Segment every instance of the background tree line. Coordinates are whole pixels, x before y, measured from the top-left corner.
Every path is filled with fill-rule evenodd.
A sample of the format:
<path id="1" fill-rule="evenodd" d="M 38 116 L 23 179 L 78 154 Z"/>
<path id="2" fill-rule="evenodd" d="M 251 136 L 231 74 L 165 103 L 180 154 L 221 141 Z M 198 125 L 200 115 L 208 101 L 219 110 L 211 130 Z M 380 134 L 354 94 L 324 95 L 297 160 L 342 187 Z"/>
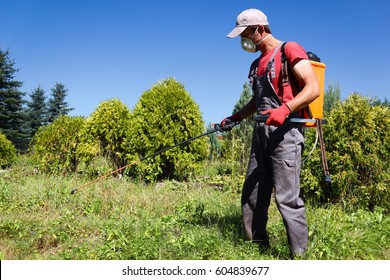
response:
<path id="1" fill-rule="evenodd" d="M 0 48 L 0 130 L 13 145 L 21 152 L 25 152 L 31 139 L 40 127 L 52 123 L 58 117 L 62 115 L 67 115 L 72 109 L 65 100 L 67 95 L 67 90 L 64 84 L 57 82 L 51 89 L 51 97 L 46 101 L 45 90 L 39 85 L 29 94 L 30 100 L 25 99 L 26 93 L 20 90 L 24 82 L 15 80 L 15 76 L 19 69 L 14 68 L 15 63 L 11 56 L 9 51 L 2 51 Z"/>

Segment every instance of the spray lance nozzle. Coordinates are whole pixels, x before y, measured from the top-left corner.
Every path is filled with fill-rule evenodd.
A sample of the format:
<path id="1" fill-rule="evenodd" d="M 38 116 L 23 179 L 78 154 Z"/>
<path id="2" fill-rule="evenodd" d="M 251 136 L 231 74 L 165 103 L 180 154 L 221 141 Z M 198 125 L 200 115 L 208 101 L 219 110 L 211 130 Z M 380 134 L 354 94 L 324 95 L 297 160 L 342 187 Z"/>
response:
<path id="1" fill-rule="evenodd" d="M 217 132 L 221 132 L 233 130 L 231 129 L 240 123 L 241 122 L 230 122 L 226 123 L 223 127 L 221 123 L 217 124 L 213 124 L 214 131 Z"/>

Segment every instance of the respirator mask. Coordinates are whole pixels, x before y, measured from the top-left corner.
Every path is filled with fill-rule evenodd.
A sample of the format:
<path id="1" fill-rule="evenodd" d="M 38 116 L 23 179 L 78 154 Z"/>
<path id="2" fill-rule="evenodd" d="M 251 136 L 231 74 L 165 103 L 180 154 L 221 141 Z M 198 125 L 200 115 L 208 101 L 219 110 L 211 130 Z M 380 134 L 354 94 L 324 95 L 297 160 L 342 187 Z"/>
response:
<path id="1" fill-rule="evenodd" d="M 269 34 L 263 38 L 259 41 L 255 43 L 252 40 L 254 36 L 257 31 L 258 28 L 257 27 L 253 34 L 251 38 L 250 39 L 242 37 L 241 38 L 241 45 L 244 50 L 248 52 L 255 53 L 257 50 L 257 46 L 264 40 L 272 34 Z"/>

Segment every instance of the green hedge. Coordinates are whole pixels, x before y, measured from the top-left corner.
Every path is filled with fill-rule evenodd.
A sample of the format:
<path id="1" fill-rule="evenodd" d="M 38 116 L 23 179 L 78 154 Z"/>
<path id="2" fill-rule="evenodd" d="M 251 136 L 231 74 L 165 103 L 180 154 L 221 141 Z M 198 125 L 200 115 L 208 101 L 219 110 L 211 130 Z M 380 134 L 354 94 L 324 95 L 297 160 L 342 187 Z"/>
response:
<path id="1" fill-rule="evenodd" d="M 323 126 L 328 162 L 332 178 L 331 186 L 325 183 L 321 165 L 320 153 L 319 149 L 310 157 L 302 171 L 302 193 L 307 198 L 315 198 L 322 202 L 342 202 L 345 206 L 360 207 L 372 210 L 376 207 L 381 207 L 389 212 L 390 191 L 389 187 L 390 179 L 390 113 L 388 107 L 380 106 L 373 106 L 371 100 L 358 94 L 353 94 L 339 106 L 332 110 L 328 118 L 328 123 Z M 311 137 L 307 144 L 309 150 L 313 141 L 314 131 L 310 131 Z"/>
<path id="2" fill-rule="evenodd" d="M 81 117 L 59 116 L 54 122 L 47 126 L 40 127 L 33 139 L 33 153 L 38 162 L 41 171 L 54 174 L 59 173 L 66 174 L 71 173 L 75 173 L 81 160 L 78 151 L 79 146 L 81 142 L 80 132 L 84 124 L 85 119 Z"/>
<path id="3" fill-rule="evenodd" d="M 11 164 L 15 162 L 16 158 L 16 149 L 12 143 L 12 142 L 8 140 L 4 134 L 0 132 L 0 166 L 1 168 L 5 168 L 11 166 Z"/>
<path id="4" fill-rule="evenodd" d="M 95 157 L 100 154 L 109 160 L 113 168 L 118 169 L 126 164 L 126 154 L 122 146 L 126 136 L 131 114 L 130 110 L 118 99 L 113 99 L 101 102 L 97 108 L 86 121 L 83 130 L 83 142 L 87 144 L 83 154 L 87 156 L 89 155 Z M 95 153 L 90 153 L 91 147 L 95 147 Z"/>

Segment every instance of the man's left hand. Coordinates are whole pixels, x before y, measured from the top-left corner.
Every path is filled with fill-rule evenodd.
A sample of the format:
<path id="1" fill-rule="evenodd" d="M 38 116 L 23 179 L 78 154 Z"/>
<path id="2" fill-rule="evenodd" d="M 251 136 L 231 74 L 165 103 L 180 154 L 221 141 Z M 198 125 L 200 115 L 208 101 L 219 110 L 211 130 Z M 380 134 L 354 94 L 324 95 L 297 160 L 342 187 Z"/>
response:
<path id="1" fill-rule="evenodd" d="M 278 108 L 274 109 L 270 109 L 262 112 L 262 114 L 269 114 L 269 116 L 265 124 L 268 125 L 276 126 L 277 127 L 282 125 L 285 121 L 288 116 L 291 112 L 289 108 L 286 104 L 281 104 L 283 105 Z"/>

